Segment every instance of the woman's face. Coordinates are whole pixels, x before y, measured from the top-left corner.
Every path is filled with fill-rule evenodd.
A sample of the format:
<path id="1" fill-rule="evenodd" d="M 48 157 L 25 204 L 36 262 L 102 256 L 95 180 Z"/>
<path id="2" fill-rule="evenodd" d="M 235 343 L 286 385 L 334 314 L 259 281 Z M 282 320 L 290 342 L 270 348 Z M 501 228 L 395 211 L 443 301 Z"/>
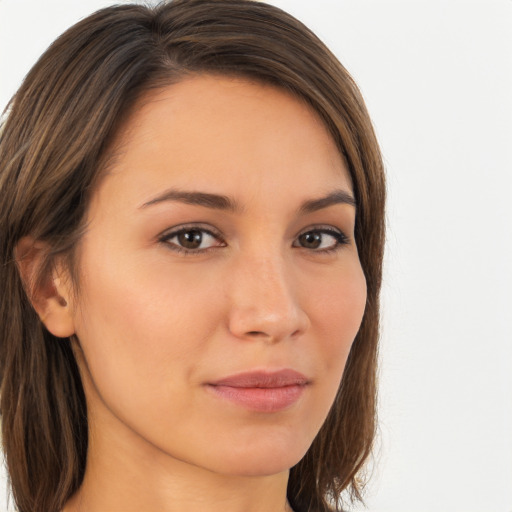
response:
<path id="1" fill-rule="evenodd" d="M 130 439 L 143 451 L 155 450 L 173 459 L 222 474 L 261 475 L 282 472 L 301 460 L 324 421 L 337 391 L 349 351 L 360 324 L 365 307 L 366 285 L 353 235 L 355 214 L 348 171 L 324 125 L 310 108 L 278 89 L 241 80 L 202 75 L 146 95 L 120 135 L 118 157 L 93 196 L 88 215 L 89 227 L 80 244 L 80 302 L 71 306 L 75 331 L 84 354 L 78 357 L 88 401 L 91 429 L 112 439 Z"/>

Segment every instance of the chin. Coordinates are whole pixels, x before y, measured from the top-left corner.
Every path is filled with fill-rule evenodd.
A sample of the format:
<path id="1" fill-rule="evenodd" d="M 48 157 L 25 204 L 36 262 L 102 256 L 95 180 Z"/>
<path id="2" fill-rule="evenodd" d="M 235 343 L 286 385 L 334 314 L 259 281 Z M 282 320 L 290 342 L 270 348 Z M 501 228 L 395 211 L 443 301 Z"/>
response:
<path id="1" fill-rule="evenodd" d="M 224 467 L 218 469 L 216 472 L 230 476 L 251 477 L 261 477 L 279 474 L 287 471 L 292 467 L 299 462 L 300 459 L 291 461 L 275 460 L 270 460 L 257 460 L 237 461 L 232 464 L 223 464 Z"/>
<path id="2" fill-rule="evenodd" d="M 251 477 L 268 476 L 278 474 L 287 471 L 301 460 L 309 447 L 290 446 L 290 443 L 263 449 L 259 443 L 254 443 L 257 445 L 244 450 L 237 450 L 236 453 L 218 455 L 214 464 L 215 468 L 215 472 L 221 473 L 226 475 Z"/>

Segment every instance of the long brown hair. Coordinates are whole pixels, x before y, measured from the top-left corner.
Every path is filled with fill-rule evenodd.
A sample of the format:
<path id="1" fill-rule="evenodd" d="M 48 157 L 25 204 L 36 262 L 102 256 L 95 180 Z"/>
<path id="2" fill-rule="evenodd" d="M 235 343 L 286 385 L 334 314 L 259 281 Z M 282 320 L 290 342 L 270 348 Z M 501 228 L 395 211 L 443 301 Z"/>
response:
<path id="1" fill-rule="evenodd" d="M 55 258 L 65 256 L 71 271 L 90 196 L 99 175 L 108 163 L 110 144 L 135 102 L 147 89 L 172 84 L 192 73 L 210 73 L 239 76 L 275 85 L 308 102 L 318 112 L 348 163 L 357 202 L 355 235 L 361 262 L 367 281 L 367 304 L 362 324 L 351 350 L 337 397 L 326 421 L 304 458 L 289 472 L 288 499 L 297 511 L 324 511 L 341 509 L 340 493 L 346 489 L 354 499 L 361 499 L 360 471 L 371 452 L 375 429 L 376 399 L 376 371 L 380 291 L 384 235 L 384 180 L 381 156 L 363 100 L 351 77 L 324 44 L 302 23 L 276 7 L 249 0 L 178 0 L 154 6 L 122 5 L 102 9 L 69 29 L 52 44 L 30 71 L 11 103 L 0 136 L 0 356 L 2 439 L 14 499 L 20 512 L 58 512 L 81 485 L 86 465 L 88 431 L 85 395 L 69 341 L 52 336 L 45 328 L 33 308 L 15 263 L 15 245 L 27 234 L 51 247 L 38 271 L 40 281 L 51 271 Z"/>

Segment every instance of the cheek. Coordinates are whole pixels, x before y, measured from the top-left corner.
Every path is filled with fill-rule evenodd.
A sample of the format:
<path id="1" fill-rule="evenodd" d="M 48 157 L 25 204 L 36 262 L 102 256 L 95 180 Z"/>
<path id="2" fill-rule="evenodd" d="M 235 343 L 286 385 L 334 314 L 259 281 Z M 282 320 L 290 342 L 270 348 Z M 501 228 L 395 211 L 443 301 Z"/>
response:
<path id="1" fill-rule="evenodd" d="M 81 343 L 89 371 L 96 388 L 106 401 L 120 407 L 128 400 L 132 403 L 163 399 L 162 394 L 172 386 L 180 388 L 193 371 L 206 339 L 208 326 L 212 321 L 215 294 L 208 283 L 179 278 L 157 265 L 149 265 L 136 260 L 126 261 L 119 257 L 113 262 L 106 257 L 86 260 L 84 255 L 84 263 L 87 273 L 84 277 L 81 313 L 77 320 L 77 335 Z M 92 262 L 101 261 L 101 265 Z"/>
<path id="2" fill-rule="evenodd" d="M 365 309 L 367 293 L 365 276 L 358 261 L 346 267 L 336 278 L 323 283 L 320 292 L 312 298 L 311 315 L 312 325 L 316 325 L 321 339 L 325 340 L 328 349 L 334 352 L 348 352 L 361 324 Z"/>
<path id="3" fill-rule="evenodd" d="M 92 348 L 101 351 L 117 352 L 121 361 L 133 363 L 140 371 L 144 371 L 144 367 L 141 363 L 149 359 L 178 360 L 182 358 L 180 351 L 188 352 L 193 351 L 204 338 L 202 323 L 216 303 L 211 299 L 215 296 L 208 286 L 201 286 L 168 274 L 154 274 L 135 267 L 117 272 L 115 268 L 110 271 L 104 266 L 102 271 L 97 272 L 94 279 L 88 281 L 83 307 L 83 313 L 79 321 L 78 336 Z"/>
<path id="4" fill-rule="evenodd" d="M 333 403 L 342 378 L 348 356 L 355 338 L 359 330 L 365 309 L 367 294 L 366 281 L 358 260 L 347 266 L 336 278 L 323 283 L 321 290 L 311 301 L 311 323 L 314 330 L 313 342 L 316 346 L 310 347 L 319 359 L 318 374 L 324 376 L 318 381 L 319 387 L 315 406 L 318 410 L 318 415 L 325 418 Z"/>
<path id="5" fill-rule="evenodd" d="M 185 424 L 197 424 L 192 419 L 201 406 L 192 383 L 196 382 L 202 364 L 209 351 L 208 342 L 215 324 L 215 293 L 205 284 L 200 286 L 185 279 L 172 279 L 170 275 L 155 275 L 143 271 L 133 268 L 130 281 L 117 278 L 115 270 L 102 273 L 103 278 L 88 283 L 83 322 L 77 334 L 81 342 L 90 379 L 85 377 L 86 394 L 91 405 L 98 413 L 98 424 L 105 425 L 104 407 L 124 424 L 134 431 L 158 445 L 162 444 L 171 450 L 168 439 L 175 418 L 180 416 Z"/>
<path id="6" fill-rule="evenodd" d="M 366 282 L 361 267 L 357 261 L 338 272 L 332 274 L 330 279 L 322 280 L 315 293 L 309 292 L 306 306 L 311 324 L 311 334 L 306 337 L 304 354 L 308 361 L 313 362 L 314 384 L 308 405 L 304 410 L 304 416 L 301 421 L 304 428 L 304 446 L 308 446 L 316 435 L 324 422 L 334 402 L 343 374 L 349 353 L 362 321 L 366 302 Z"/>

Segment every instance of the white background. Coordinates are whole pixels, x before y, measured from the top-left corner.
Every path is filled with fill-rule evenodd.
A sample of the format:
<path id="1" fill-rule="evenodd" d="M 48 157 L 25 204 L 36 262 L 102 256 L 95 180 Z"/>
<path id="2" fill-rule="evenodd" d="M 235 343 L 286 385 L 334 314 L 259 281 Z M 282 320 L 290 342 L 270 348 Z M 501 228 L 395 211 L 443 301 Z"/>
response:
<path id="1" fill-rule="evenodd" d="M 407 1 L 375 0 L 273 0 L 274 5 L 284 8 L 306 23 L 328 44 L 359 83 L 375 124 L 387 166 L 389 191 L 388 239 L 383 296 L 383 327 L 381 355 L 380 431 L 374 477 L 366 499 L 369 512 L 512 512 L 512 33 L 512 0 L 411 0 Z M 78 19 L 112 2 L 101 0 L 0 0 L 0 109 L 6 104 L 30 66 L 54 38 Z M 6 503 L 0 492 L 0 511 Z"/>

